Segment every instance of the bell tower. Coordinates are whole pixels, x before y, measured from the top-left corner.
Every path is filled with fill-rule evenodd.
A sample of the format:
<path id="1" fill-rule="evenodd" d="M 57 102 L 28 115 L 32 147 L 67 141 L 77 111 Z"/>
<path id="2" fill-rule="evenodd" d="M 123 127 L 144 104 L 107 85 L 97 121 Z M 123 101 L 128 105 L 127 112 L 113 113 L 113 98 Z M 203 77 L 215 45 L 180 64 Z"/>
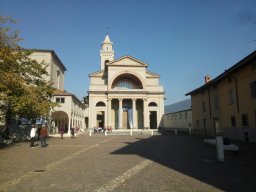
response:
<path id="1" fill-rule="evenodd" d="M 108 34 L 107 34 L 104 40 L 101 45 L 100 55 L 101 65 L 101 70 L 105 70 L 105 64 L 109 62 L 114 60 L 114 55 L 113 44 L 110 39 Z"/>

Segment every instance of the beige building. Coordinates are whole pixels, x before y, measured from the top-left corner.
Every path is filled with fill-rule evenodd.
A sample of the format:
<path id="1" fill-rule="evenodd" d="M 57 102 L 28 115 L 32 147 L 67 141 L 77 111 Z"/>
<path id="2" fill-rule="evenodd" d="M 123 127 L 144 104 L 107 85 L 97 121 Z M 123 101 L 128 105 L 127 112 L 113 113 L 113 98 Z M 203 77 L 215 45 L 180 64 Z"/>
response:
<path id="1" fill-rule="evenodd" d="M 64 72 L 67 70 L 57 55 L 53 50 L 31 50 L 33 51 L 29 58 L 36 59 L 39 63 L 44 62 L 47 66 L 47 71 L 50 76 L 45 76 L 45 80 L 53 83 L 53 87 L 57 89 L 54 93 L 52 100 L 60 105 L 50 112 L 51 129 L 51 133 L 55 133 L 58 132 L 58 128 L 63 124 L 66 128 L 67 133 L 70 129 L 70 127 L 76 127 L 81 130 L 85 130 L 85 119 L 84 115 L 85 105 L 74 95 L 64 90 Z"/>
<path id="2" fill-rule="evenodd" d="M 114 129 L 138 129 L 147 128 L 158 129 L 164 110 L 164 88 L 159 84 L 160 76 L 147 70 L 148 64 L 141 61 L 130 56 L 126 56 L 116 59 L 114 57 L 113 43 L 111 41 L 108 35 L 107 35 L 102 43 L 100 53 L 100 70 L 89 75 L 90 83 L 88 94 L 89 98 L 89 112 L 88 110 L 89 128 L 98 127 L 111 127 Z"/>
<path id="3" fill-rule="evenodd" d="M 51 133 L 55 133 L 59 132 L 58 128 L 62 125 L 66 126 L 66 131 L 69 131 L 71 127 L 77 128 L 81 131 L 83 132 L 86 127 L 84 114 L 85 106 L 75 95 L 61 90 L 56 90 L 54 94 L 53 101 L 59 104 L 59 106 L 54 108 L 54 109 L 51 113 L 51 124 L 52 126 Z"/>
<path id="4" fill-rule="evenodd" d="M 192 110 L 193 120 L 192 127 L 195 133 L 196 132 L 210 136 L 214 136 L 216 133 L 219 134 L 219 132 L 233 139 L 242 140 L 256 141 L 256 68 L 256 51 L 255 51 L 230 68 L 226 70 L 213 80 L 208 76 L 205 77 L 205 84 L 202 86 L 186 94 L 187 95 L 191 95 L 192 103 Z"/>
<path id="5" fill-rule="evenodd" d="M 48 64 L 47 68 L 46 68 L 49 75 L 50 76 L 45 76 L 45 80 L 53 83 L 53 87 L 57 89 L 64 90 L 64 74 L 66 70 L 65 66 L 63 64 L 57 55 L 53 50 L 32 50 L 32 54 L 29 56 L 31 59 L 35 59 L 38 63 L 44 62 L 47 66 Z"/>

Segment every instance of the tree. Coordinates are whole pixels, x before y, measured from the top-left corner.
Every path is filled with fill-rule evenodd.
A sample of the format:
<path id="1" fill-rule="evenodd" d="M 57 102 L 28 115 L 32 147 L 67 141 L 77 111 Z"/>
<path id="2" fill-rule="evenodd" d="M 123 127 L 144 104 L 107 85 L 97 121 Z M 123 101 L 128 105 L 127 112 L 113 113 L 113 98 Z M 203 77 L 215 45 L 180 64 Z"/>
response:
<path id="1" fill-rule="evenodd" d="M 18 30 L 13 29 L 9 26 L 17 23 L 10 17 L 0 16 L 0 113 L 3 119 L 4 117 L 7 124 L 9 123 L 11 116 L 16 115 L 29 119 L 42 116 L 47 117 L 51 108 L 57 105 L 50 100 L 54 91 L 55 90 L 50 82 L 46 82 L 43 77 L 48 75 L 46 69 L 47 65 L 44 63 L 39 63 L 35 60 L 33 60 L 29 57 L 33 51 L 29 51 L 22 48 L 17 44 L 20 40 Z"/>

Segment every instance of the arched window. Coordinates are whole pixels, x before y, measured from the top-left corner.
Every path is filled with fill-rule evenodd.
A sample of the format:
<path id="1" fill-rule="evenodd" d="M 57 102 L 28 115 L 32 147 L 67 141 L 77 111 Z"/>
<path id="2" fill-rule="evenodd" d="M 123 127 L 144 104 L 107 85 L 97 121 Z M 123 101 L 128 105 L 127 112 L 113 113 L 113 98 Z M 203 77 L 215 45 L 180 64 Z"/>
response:
<path id="1" fill-rule="evenodd" d="M 150 102 L 148 106 L 151 107 L 156 107 L 158 105 L 154 102 Z"/>
<path id="2" fill-rule="evenodd" d="M 141 89 L 143 88 L 142 84 L 139 79 L 135 76 L 130 74 L 124 74 L 122 75 L 121 75 L 115 79 L 112 85 L 112 89 Z"/>
<path id="3" fill-rule="evenodd" d="M 104 102 L 101 101 L 97 103 L 96 106 L 97 107 L 105 107 L 106 106 Z"/>

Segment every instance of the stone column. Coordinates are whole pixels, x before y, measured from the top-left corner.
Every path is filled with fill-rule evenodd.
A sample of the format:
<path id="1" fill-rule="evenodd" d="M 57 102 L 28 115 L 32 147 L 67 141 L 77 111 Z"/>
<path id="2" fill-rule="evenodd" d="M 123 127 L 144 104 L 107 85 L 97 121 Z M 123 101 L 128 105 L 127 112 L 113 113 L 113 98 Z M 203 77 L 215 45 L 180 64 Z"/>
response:
<path id="1" fill-rule="evenodd" d="M 132 114 L 133 124 L 133 128 L 138 128 L 137 124 L 136 115 L 136 99 L 132 99 Z"/>
<path id="2" fill-rule="evenodd" d="M 122 128 L 122 103 L 123 99 L 119 99 L 119 107 L 118 120 L 118 127 L 119 129 Z"/>
<path id="3" fill-rule="evenodd" d="M 68 122 L 68 135 L 70 135 L 70 130 L 71 126 L 70 128 L 71 117 L 69 117 Z"/>
<path id="4" fill-rule="evenodd" d="M 112 122 L 111 109 L 112 99 L 108 99 L 108 119 L 107 126 L 112 126 Z"/>
<path id="5" fill-rule="evenodd" d="M 143 102 L 143 108 L 144 122 L 144 128 L 149 128 L 149 119 L 148 108 L 147 99 L 144 99 Z"/>

